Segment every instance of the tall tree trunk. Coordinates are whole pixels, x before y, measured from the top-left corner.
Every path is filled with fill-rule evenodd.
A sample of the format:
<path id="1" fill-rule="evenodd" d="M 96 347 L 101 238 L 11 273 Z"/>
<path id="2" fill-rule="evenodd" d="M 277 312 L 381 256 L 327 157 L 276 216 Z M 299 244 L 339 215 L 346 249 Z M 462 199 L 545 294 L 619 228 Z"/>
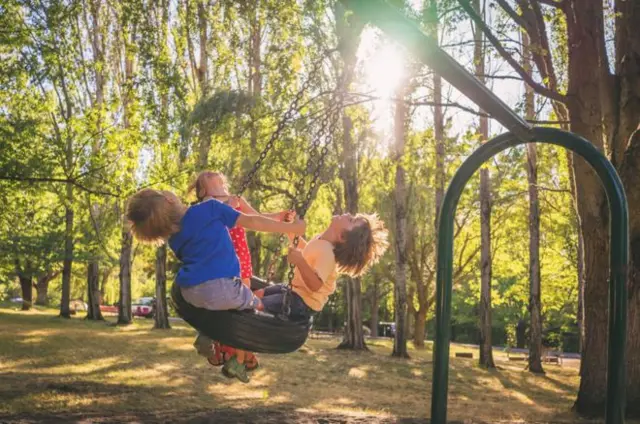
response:
<path id="1" fill-rule="evenodd" d="M 529 372 L 543 374 L 542 359 L 542 325 L 540 295 L 541 288 L 539 251 L 540 247 L 540 218 L 538 194 L 538 186 L 537 151 L 536 144 L 530 142 L 527 146 L 527 170 L 529 201 L 529 281 L 530 285 L 529 308 L 530 317 Z M 535 119 L 535 96 L 532 87 L 525 85 L 525 119 Z M 528 73 L 532 75 L 530 57 L 530 44 L 528 36 L 525 31 L 522 38 L 523 42 L 523 64 Z"/>
<path id="2" fill-rule="evenodd" d="M 156 300 L 154 313 L 155 323 L 154 328 L 159 329 L 169 329 L 171 328 L 169 323 L 166 293 L 166 264 L 167 250 L 166 243 L 156 249 L 156 260 L 155 264 L 156 276 Z"/>
<path id="3" fill-rule="evenodd" d="M 169 316 L 169 311 L 167 303 L 166 286 L 167 278 L 166 273 L 167 251 L 167 244 L 165 243 L 156 249 L 155 272 L 155 280 L 156 278 L 155 290 L 154 321 L 155 319 L 154 328 L 161 329 L 170 329 Z M 160 142 L 165 146 L 169 141 L 169 100 L 167 90 L 164 90 L 161 100 L 161 121 Z M 161 9 L 162 23 L 159 34 L 162 45 L 166 45 L 168 38 L 169 12 L 169 1 L 163 0 L 160 5 Z"/>
<path id="4" fill-rule="evenodd" d="M 491 194 L 489 170 L 484 166 L 480 171 L 481 239 L 481 292 L 479 309 L 480 321 L 480 355 L 479 362 L 481 366 L 488 368 L 495 368 L 492 351 L 491 287 L 492 271 L 491 246 Z M 482 32 L 477 27 L 474 32 L 474 60 L 476 68 L 476 75 L 483 83 L 485 72 L 485 52 Z M 488 120 L 487 116 L 480 116 L 479 135 L 483 143 L 488 140 Z M 473 6 L 478 14 L 483 15 L 483 8 L 480 4 L 480 0 L 473 0 Z"/>
<path id="5" fill-rule="evenodd" d="M 60 312 L 60 317 L 67 318 L 71 318 L 70 305 L 70 297 L 71 275 L 74 250 L 73 231 L 74 217 L 73 204 L 74 200 L 72 183 L 66 183 L 65 214 L 64 258 L 63 263 Z M 73 167 L 72 159 L 72 145 L 69 140 L 67 147 L 67 164 L 69 170 Z"/>
<path id="6" fill-rule="evenodd" d="M 103 125 L 105 92 L 105 48 L 102 22 L 101 18 L 102 0 L 90 0 L 89 6 L 92 22 L 91 27 L 87 21 L 87 30 L 90 31 L 90 37 L 94 63 L 93 64 L 95 83 L 95 99 L 94 106 L 96 115 L 96 136 L 92 144 L 92 156 L 97 156 L 101 154 L 101 150 L 103 137 L 101 133 Z M 98 272 L 99 268 L 99 251 L 97 247 L 90 252 L 90 257 L 87 268 L 87 286 L 89 294 L 89 304 L 93 300 L 92 285 L 96 283 L 99 277 L 93 272 Z M 101 230 L 102 211 L 99 204 L 95 203 L 89 205 L 91 217 L 95 233 L 99 233 Z M 88 319 L 102 319 L 99 309 L 97 313 L 93 313 L 89 310 L 87 316 Z"/>
<path id="7" fill-rule="evenodd" d="M 351 84 L 357 59 L 357 48 L 359 44 L 360 35 L 364 26 L 362 22 L 352 16 L 347 19 L 346 10 L 339 2 L 335 4 L 336 28 L 340 46 L 340 53 L 343 64 L 341 76 L 341 85 L 338 89 L 347 92 Z M 342 142 L 342 165 L 340 174 L 344 188 L 344 195 L 347 212 L 354 214 L 358 212 L 359 195 L 358 190 L 358 176 L 357 172 L 358 158 L 356 146 L 353 137 L 353 123 L 344 108 L 342 114 L 343 133 Z M 345 290 L 347 321 L 343 340 L 338 348 L 356 350 L 367 350 L 362 327 L 361 310 L 362 306 L 361 283 L 359 278 L 348 278 L 345 283 Z"/>
<path id="8" fill-rule="evenodd" d="M 395 242 L 396 274 L 394 296 L 396 331 L 392 356 L 403 357 L 409 357 L 407 349 L 407 334 L 405 333 L 407 313 L 407 283 L 408 271 L 407 248 L 407 198 L 406 175 L 404 167 L 405 142 L 408 113 L 405 98 L 408 92 L 409 78 L 404 78 L 399 83 L 397 90 L 397 99 L 395 103 L 394 126 L 394 139 L 393 158 L 396 169 L 395 176 L 394 201 L 395 229 Z"/>
<path id="9" fill-rule="evenodd" d="M 621 177 L 627 192 L 630 215 L 630 267 L 628 289 L 628 320 L 626 357 L 627 365 L 626 373 L 627 379 L 627 412 L 630 417 L 639 418 L 640 414 L 640 212 L 640 56 L 640 3 L 618 0 L 616 4 L 616 47 L 617 69 L 620 79 L 617 109 L 619 117 L 612 133 L 616 135 L 613 142 L 616 147 L 614 151 L 614 161 L 618 166 Z"/>
<path id="10" fill-rule="evenodd" d="M 262 74 L 261 70 L 262 62 L 261 52 L 262 36 L 262 27 L 259 14 L 260 0 L 254 2 L 248 3 L 248 7 L 244 8 L 243 13 L 247 15 L 247 19 L 249 23 L 249 34 L 250 40 L 248 52 L 249 73 L 248 84 L 248 91 L 257 104 L 260 104 L 259 100 L 262 95 Z M 262 269 L 262 234 L 252 231 L 247 233 L 247 240 L 252 260 L 253 269 L 257 272 Z M 255 116 L 258 108 L 252 108 L 251 112 L 250 129 L 250 148 L 255 151 L 258 147 L 258 118 Z M 253 190 L 249 189 L 246 194 L 251 204 L 259 210 L 261 205 Z M 246 173 L 252 165 L 251 161 L 246 160 L 243 164 Z"/>
<path id="11" fill-rule="evenodd" d="M 209 74 L 208 65 L 208 23 L 206 5 L 204 1 L 199 0 L 197 3 L 197 12 L 200 48 L 199 65 L 197 69 L 197 77 L 200 90 L 200 98 L 205 100 L 209 93 L 209 83 L 208 78 Z M 202 123 L 199 127 L 199 140 L 198 169 L 202 170 L 206 168 L 208 163 L 208 158 L 211 141 L 211 135 L 206 124 Z"/>
<path id="12" fill-rule="evenodd" d="M 131 278 L 131 265 L 132 235 L 127 225 L 123 223 L 120 262 L 120 268 L 119 277 L 120 289 L 118 317 L 117 324 L 130 324 L 132 320 Z"/>
<path id="13" fill-rule="evenodd" d="M 580 229 L 580 219 L 578 213 L 576 189 L 573 162 L 573 154 L 567 150 L 566 152 L 570 191 L 573 204 L 572 215 L 575 223 L 574 226 L 577 232 L 577 245 L 576 254 L 578 294 L 577 320 L 578 332 L 578 350 L 581 354 L 583 350 L 584 330 L 584 247 L 582 233 Z"/>
<path id="14" fill-rule="evenodd" d="M 128 223 L 123 214 L 121 214 L 121 245 L 119 263 L 120 267 L 119 278 L 119 283 L 120 289 L 118 319 L 117 323 L 126 325 L 132 323 L 132 300 L 131 281 L 132 249 L 133 237 Z M 123 89 L 123 107 L 124 111 L 123 124 L 126 133 L 133 127 L 134 110 L 133 106 L 134 100 L 134 86 L 135 64 L 134 45 L 136 38 L 136 27 L 135 23 L 125 23 L 122 28 L 124 45 L 124 77 L 125 83 Z M 132 179 L 135 172 L 135 157 L 131 157 L 133 166 L 126 168 L 125 179 L 128 180 Z M 136 150 L 135 146 L 130 146 L 131 156 Z"/>
<path id="15" fill-rule="evenodd" d="M 603 414 L 606 388 L 606 375 L 608 304 L 608 276 L 609 262 L 607 253 L 609 249 L 608 230 L 608 214 L 606 198 L 598 178 L 592 169 L 582 158 L 574 156 L 573 163 L 576 182 L 576 195 L 584 246 L 584 332 L 583 351 L 580 369 L 581 381 L 575 407 L 578 412 L 585 415 Z M 568 106 L 572 131 L 588 139 L 600 150 L 604 151 L 602 120 L 603 116 L 600 93 L 599 53 L 599 38 L 603 37 L 602 3 L 588 2 L 576 2 L 572 0 L 573 5 L 567 18 L 569 51 L 569 63 Z M 595 72 L 583 72 L 590 68 Z"/>
<path id="16" fill-rule="evenodd" d="M 88 263 L 87 272 L 87 277 L 88 307 L 86 319 L 91 320 L 104 320 L 100 308 L 99 274 L 98 261 L 92 261 Z"/>

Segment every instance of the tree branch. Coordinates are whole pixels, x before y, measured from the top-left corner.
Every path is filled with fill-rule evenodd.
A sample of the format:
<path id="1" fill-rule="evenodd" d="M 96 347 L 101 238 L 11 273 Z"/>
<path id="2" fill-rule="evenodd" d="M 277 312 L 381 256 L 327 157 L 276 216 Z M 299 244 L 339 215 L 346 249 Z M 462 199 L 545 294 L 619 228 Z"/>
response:
<path id="1" fill-rule="evenodd" d="M 529 85 L 539 94 L 559 102 L 565 103 L 567 100 L 566 96 L 556 91 L 554 91 L 535 81 L 521 65 L 508 53 L 483 20 L 473 9 L 468 0 L 457 0 L 462 7 L 498 52 L 521 77 Z"/>

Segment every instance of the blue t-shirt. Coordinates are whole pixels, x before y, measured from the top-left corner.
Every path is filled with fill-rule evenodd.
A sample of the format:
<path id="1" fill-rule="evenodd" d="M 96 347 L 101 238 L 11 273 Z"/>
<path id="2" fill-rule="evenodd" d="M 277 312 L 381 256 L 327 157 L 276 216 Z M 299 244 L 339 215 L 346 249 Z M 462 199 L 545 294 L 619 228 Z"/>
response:
<path id="1" fill-rule="evenodd" d="M 239 261 L 227 228 L 235 227 L 239 212 L 219 201 L 211 199 L 190 207 L 182 218 L 180 231 L 172 235 L 169 239 L 169 245 L 177 257 L 182 263 L 175 280 L 177 284 L 183 287 L 194 286 L 213 279 L 239 277 L 240 273 Z"/>

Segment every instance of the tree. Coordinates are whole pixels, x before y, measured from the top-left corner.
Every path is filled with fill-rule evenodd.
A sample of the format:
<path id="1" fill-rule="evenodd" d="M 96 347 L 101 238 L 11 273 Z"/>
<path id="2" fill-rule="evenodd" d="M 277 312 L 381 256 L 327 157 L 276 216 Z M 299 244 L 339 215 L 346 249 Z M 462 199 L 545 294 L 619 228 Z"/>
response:
<path id="1" fill-rule="evenodd" d="M 637 30 L 640 20 L 640 10 L 636 2 L 617 0 L 613 2 L 614 16 L 605 17 L 603 2 L 516 0 L 518 12 L 511 1 L 499 0 L 499 5 L 513 21 L 528 33 L 532 45 L 533 59 L 542 82 L 537 81 L 527 75 L 483 21 L 475 14 L 474 18 L 498 53 L 537 93 L 552 100 L 555 112 L 560 120 L 568 120 L 572 131 L 591 141 L 598 149 L 607 154 L 618 171 L 625 187 L 630 211 L 640 210 L 640 195 L 638 190 L 640 139 L 636 134 L 640 112 L 640 96 L 635 88 L 640 80 L 640 35 Z M 608 296 L 608 235 L 606 197 L 597 176 L 585 161 L 577 157 L 572 161 L 575 175 L 577 204 L 584 251 L 584 333 L 580 388 L 575 406 L 578 412 L 586 415 L 603 414 L 605 401 L 606 368 L 602 366 L 606 359 Z M 629 287 L 627 354 L 627 411 L 632 416 L 640 415 L 640 292 L 640 261 L 632 259 L 630 264 Z M 549 33 L 556 35 L 560 51 L 568 56 L 566 93 L 558 82 L 554 53 L 548 38 Z M 640 216 L 632 213 L 630 217 L 631 258 L 636 258 L 640 249 L 636 234 L 640 233 Z M 605 19 L 613 20 L 615 52 L 610 54 L 605 36 Z M 467 13 L 473 13 L 466 0 L 460 0 Z M 545 15 L 554 17 L 549 32 Z"/>
<path id="2" fill-rule="evenodd" d="M 543 374 L 542 361 L 542 320 L 541 315 L 540 292 L 541 285 L 540 276 L 540 216 L 538 194 L 538 175 L 537 152 L 536 144 L 530 142 L 527 146 L 527 176 L 529 188 L 529 281 L 530 288 L 529 307 L 530 320 L 529 347 L 529 372 Z M 531 87 L 525 86 L 525 118 L 531 120 L 535 118 L 535 95 Z M 528 35 L 523 33 L 523 62 L 525 68 L 531 75 L 531 70 Z"/>
<path id="3" fill-rule="evenodd" d="M 492 274 L 491 241 L 491 212 L 492 206 L 490 177 L 488 168 L 485 166 L 480 169 L 481 249 L 480 267 L 481 271 L 481 293 L 479 309 L 480 321 L 480 349 L 479 364 L 487 368 L 495 368 L 492 352 L 491 290 Z M 476 26 L 474 30 L 474 58 L 476 75 L 483 83 L 485 78 L 485 51 L 482 31 Z M 488 118 L 485 114 L 479 117 L 478 135 L 482 144 L 488 140 Z M 482 14 L 485 7 L 484 1 L 481 11 L 480 0 L 473 0 L 473 6 L 477 14 Z"/>
<path id="4" fill-rule="evenodd" d="M 396 328 L 392 356 L 408 358 L 406 329 L 407 309 L 407 282 L 408 272 L 407 249 L 407 193 L 405 164 L 405 148 L 409 115 L 405 100 L 411 88 L 409 75 L 405 75 L 400 81 L 396 90 L 396 95 L 394 119 L 394 144 L 392 154 L 395 169 L 394 206 L 396 272 L 394 290 L 394 304 Z"/>
<path id="5" fill-rule="evenodd" d="M 338 2 L 335 7 L 336 25 L 336 30 L 340 46 L 340 54 L 343 63 L 341 75 L 341 86 L 337 89 L 347 93 L 353 79 L 357 56 L 357 49 L 364 24 L 351 15 L 347 15 L 342 5 Z M 347 212 L 354 214 L 358 212 L 359 197 L 358 192 L 358 162 L 353 131 L 353 121 L 345 108 L 342 113 L 342 166 L 340 170 L 340 177 L 343 183 L 346 208 Z M 362 325 L 361 311 L 362 305 L 361 282 L 359 278 L 346 278 L 345 283 L 347 319 L 344 338 L 339 347 L 343 349 L 362 350 L 366 349 Z"/>

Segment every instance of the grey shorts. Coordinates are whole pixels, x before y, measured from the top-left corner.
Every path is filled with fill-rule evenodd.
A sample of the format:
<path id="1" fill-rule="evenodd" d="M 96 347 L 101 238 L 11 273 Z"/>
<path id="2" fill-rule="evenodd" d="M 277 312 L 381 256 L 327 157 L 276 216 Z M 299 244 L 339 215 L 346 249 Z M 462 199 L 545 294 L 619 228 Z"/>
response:
<path id="1" fill-rule="evenodd" d="M 187 287 L 181 287 L 181 291 L 184 298 L 187 302 L 197 307 L 211 310 L 254 309 L 259 305 L 260 301 L 247 286 L 245 286 L 239 278 L 221 278 L 204 282 L 195 286 Z"/>

